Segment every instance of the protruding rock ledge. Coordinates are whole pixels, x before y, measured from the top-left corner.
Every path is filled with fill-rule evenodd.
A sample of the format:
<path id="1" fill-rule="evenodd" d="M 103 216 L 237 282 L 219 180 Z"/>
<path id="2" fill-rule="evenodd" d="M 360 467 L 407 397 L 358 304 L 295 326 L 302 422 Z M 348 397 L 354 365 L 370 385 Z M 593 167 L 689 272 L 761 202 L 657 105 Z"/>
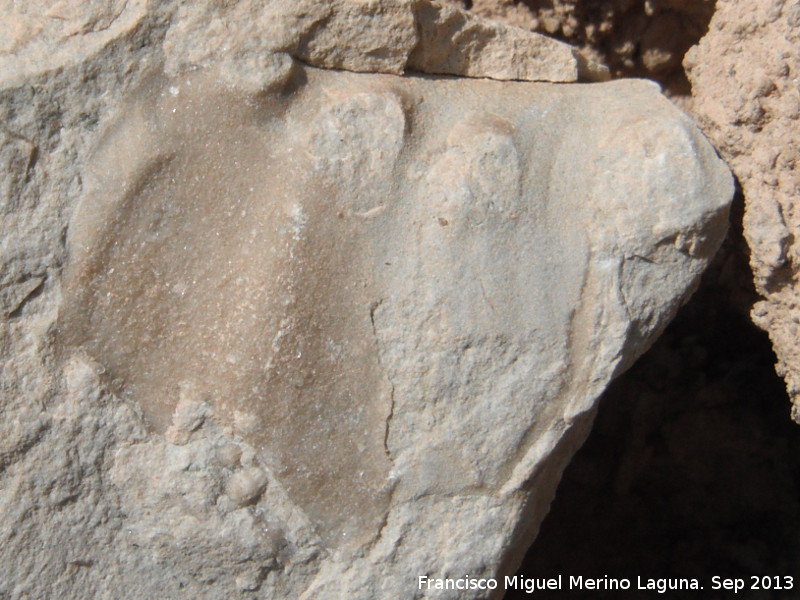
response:
<path id="1" fill-rule="evenodd" d="M 329 2 L 302 0 L 291 2 L 274 0 L 257 12 L 240 3 L 226 9 L 207 6 L 206 11 L 184 8 L 186 19 L 167 36 L 172 55 L 196 63 L 204 58 L 198 54 L 253 52 L 254 48 L 286 53 L 313 66 L 354 71 L 402 74 L 410 70 L 427 73 L 511 80 L 566 82 L 577 81 L 580 73 L 592 71 L 582 69 L 575 48 L 542 35 L 480 18 L 466 11 L 426 0 L 336 0 Z M 229 33 L 232 29 L 249 32 L 231 41 Z M 217 22 L 224 23 L 224 27 L 212 25 Z"/>

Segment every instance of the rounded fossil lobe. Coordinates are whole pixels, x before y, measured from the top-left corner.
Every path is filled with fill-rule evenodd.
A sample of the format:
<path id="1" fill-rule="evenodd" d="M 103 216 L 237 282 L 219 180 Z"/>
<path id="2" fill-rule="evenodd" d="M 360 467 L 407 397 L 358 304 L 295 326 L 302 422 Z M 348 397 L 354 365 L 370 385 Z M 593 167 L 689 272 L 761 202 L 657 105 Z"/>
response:
<path id="1" fill-rule="evenodd" d="M 60 321 L 61 340 L 64 347 L 81 347 L 101 363 L 118 393 L 137 401 L 154 431 L 167 430 L 182 386 L 188 385 L 213 406 L 216 416 L 237 426 L 240 434 L 261 450 L 268 464 L 332 545 L 358 537 L 361 531 L 375 531 L 386 510 L 389 463 L 384 446 L 391 387 L 380 369 L 370 314 L 375 298 L 369 241 L 358 238 L 360 203 L 335 196 L 327 174 L 313 154 L 320 145 L 328 161 L 339 160 L 350 170 L 378 174 L 392 167 L 404 133 L 403 112 L 388 93 L 341 101 L 341 107 L 315 116 L 318 127 L 297 130 L 301 122 L 278 96 L 258 100 L 223 87 L 210 73 L 170 81 L 155 77 L 143 84 L 106 132 L 96 151 L 86 193 L 71 221 L 69 236 L 70 259 L 65 278 L 65 301 Z M 337 128 L 364 128 L 358 117 L 383 102 L 387 108 L 366 124 L 386 130 L 386 144 L 378 149 L 363 145 L 350 133 L 353 148 L 330 147 Z M 355 165 L 346 153 L 357 152 Z"/>

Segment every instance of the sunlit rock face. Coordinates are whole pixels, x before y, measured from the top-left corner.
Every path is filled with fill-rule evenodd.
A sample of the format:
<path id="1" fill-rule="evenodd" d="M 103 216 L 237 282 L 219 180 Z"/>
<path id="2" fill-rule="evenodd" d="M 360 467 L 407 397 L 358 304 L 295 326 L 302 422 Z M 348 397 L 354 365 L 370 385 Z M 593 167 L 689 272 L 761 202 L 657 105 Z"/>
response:
<path id="1" fill-rule="evenodd" d="M 555 85 L 532 81 L 569 82 L 602 79 L 608 73 L 565 44 L 425 0 L 33 1 L 9 5 L 0 33 L 0 532 L 0 598 L 263 599 L 487 598 L 486 590 L 419 590 L 419 577 L 494 577 L 511 572 L 546 512 L 560 474 L 589 428 L 597 398 L 609 381 L 643 352 L 689 294 L 723 236 L 732 183 L 728 171 L 692 123 L 646 82 Z"/>
<path id="2" fill-rule="evenodd" d="M 166 432 L 182 394 L 209 404 L 216 418 L 257 448 L 266 466 L 313 523 L 327 547 L 356 549 L 374 542 L 389 524 L 401 530 L 435 519 L 441 529 L 474 517 L 475 502 L 440 513 L 443 506 L 408 510 L 417 498 L 491 499 L 508 522 L 523 509 L 528 481 L 553 455 L 557 473 L 569 452 L 552 452 L 580 416 L 588 412 L 610 378 L 633 361 L 673 315 L 721 240 L 732 188 L 729 173 L 691 123 L 646 83 L 631 81 L 579 87 L 334 72 L 294 66 L 279 84 L 257 94 L 213 69 L 176 77 L 152 76 L 133 93 L 99 141 L 85 177 L 87 190 L 71 219 L 58 340 L 64 356 L 84 351 L 104 369 L 103 378 L 116 394 L 139 405 L 152 432 Z M 548 499 L 556 480 L 551 476 L 534 494 Z"/>

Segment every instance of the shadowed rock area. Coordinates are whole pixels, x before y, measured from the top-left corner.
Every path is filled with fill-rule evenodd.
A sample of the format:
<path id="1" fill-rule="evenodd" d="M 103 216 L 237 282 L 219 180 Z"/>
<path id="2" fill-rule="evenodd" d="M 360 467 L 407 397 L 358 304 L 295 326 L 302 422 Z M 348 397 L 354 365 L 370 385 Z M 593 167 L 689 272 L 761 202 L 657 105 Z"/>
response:
<path id="1" fill-rule="evenodd" d="M 756 290 L 739 287 L 749 273 L 746 245 L 735 225 L 727 242 L 694 295 L 647 354 L 610 386 L 601 401 L 592 432 L 565 472 L 552 507 L 518 572 L 527 577 L 550 577 L 557 573 L 629 577 L 636 588 L 636 577 L 698 578 L 705 588 L 703 598 L 728 598 L 731 590 L 712 590 L 712 576 L 745 578 L 746 587 L 736 597 L 756 599 L 790 597 L 788 590 L 751 589 L 751 577 L 778 576 L 782 585 L 796 571 L 798 547 L 800 436 L 790 418 L 785 387 L 775 372 L 769 341 L 736 305 L 740 302 L 752 302 Z M 610 591 L 536 592 L 541 597 L 649 598 L 654 591 L 632 589 L 628 592 Z M 507 593 L 508 600 L 531 597 L 521 590 Z"/>

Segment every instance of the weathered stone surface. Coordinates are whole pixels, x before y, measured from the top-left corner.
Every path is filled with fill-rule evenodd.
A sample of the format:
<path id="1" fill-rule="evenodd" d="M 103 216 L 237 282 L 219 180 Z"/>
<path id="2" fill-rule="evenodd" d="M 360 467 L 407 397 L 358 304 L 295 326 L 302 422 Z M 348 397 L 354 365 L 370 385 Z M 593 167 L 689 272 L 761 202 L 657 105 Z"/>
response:
<path id="1" fill-rule="evenodd" d="M 409 67 L 422 72 L 492 78 L 502 80 L 552 81 L 557 82 L 576 81 L 580 72 L 576 52 L 562 42 L 518 28 L 483 19 L 454 7 L 430 2 L 419 2 L 416 7 L 420 40 L 409 57 Z"/>
<path id="2" fill-rule="evenodd" d="M 25 47 L 3 59 L 0 81 L 3 180 L 0 468 L 0 594 L 11 597 L 340 598 L 413 597 L 418 575 L 488 577 L 512 565 L 546 510 L 561 469 L 584 437 L 598 393 L 645 349 L 686 297 L 724 233 L 731 182 L 726 168 L 690 122 L 645 82 L 574 86 L 333 72 L 300 65 L 286 53 L 263 53 L 254 6 L 234 2 L 228 10 L 252 14 L 255 29 L 235 29 L 231 11 L 206 22 L 208 31 L 227 31 L 229 44 L 203 46 L 209 36 L 197 26 L 213 11 L 204 4 L 143 10 L 133 20 L 106 24 L 102 41 L 78 44 L 75 56 L 35 61 Z M 264 24 L 264 45 L 302 48 L 289 26 L 272 31 Z"/>
<path id="3" fill-rule="evenodd" d="M 266 2 L 198 2 L 176 8 L 165 2 L 161 8 L 165 15 L 178 10 L 166 37 L 167 73 L 218 62 L 225 57 L 232 61 L 247 55 L 253 71 L 262 71 L 266 53 L 284 52 L 313 66 L 365 72 L 404 73 L 408 68 L 429 73 L 537 81 L 570 82 L 585 74 L 589 79 L 596 79 L 598 66 L 586 62 L 571 46 L 532 32 L 483 19 L 468 12 L 426 0 L 336 0 L 328 3 L 311 0 L 270 0 Z M 37 73 L 74 62 L 76 58 L 87 57 L 121 35 L 133 34 L 148 11 L 145 1 L 94 0 L 90 2 L 38 2 L 0 4 L 5 18 L 0 27 L 0 78 L 20 81 Z"/>
<path id="4" fill-rule="evenodd" d="M 706 33 L 716 3 L 711 0 L 626 0 L 608 2 L 596 2 L 581 0 L 557 0 L 520 2 L 513 0 L 442 0 L 447 3 L 461 7 L 469 7 L 469 11 L 487 19 L 496 20 L 508 25 L 557 37 L 581 49 L 582 54 L 606 65 L 613 78 L 648 77 L 660 82 L 672 100 L 683 101 L 691 92 L 687 84 L 681 61 L 686 51 Z"/>
<path id="5" fill-rule="evenodd" d="M 272 0 L 264 4 L 240 2 L 226 4 L 202 3 L 200 7 L 186 5 L 179 10 L 180 22 L 168 33 L 167 43 L 172 59 L 183 65 L 198 66 L 223 55 L 252 54 L 257 51 L 280 51 L 314 66 L 355 71 L 401 74 L 409 69 L 429 73 L 512 80 L 570 82 L 584 76 L 588 79 L 602 78 L 602 69 L 582 59 L 572 46 L 538 34 L 480 18 L 468 12 L 426 0 L 336 0 L 332 2 Z"/>
<path id="6" fill-rule="evenodd" d="M 756 289 L 764 298 L 752 310 L 753 321 L 769 333 L 778 358 L 778 373 L 785 378 L 788 391 L 794 402 L 793 418 L 800 422 L 800 328 L 797 317 L 800 288 L 798 281 L 800 220 L 796 207 L 800 186 L 800 175 L 797 168 L 800 157 L 800 90 L 796 84 L 800 66 L 800 7 L 797 3 L 747 2 L 720 0 L 707 35 L 686 57 L 685 64 L 693 85 L 693 110 L 700 124 L 730 163 L 742 187 L 745 198 L 744 234 L 751 249 L 751 261 Z"/>

